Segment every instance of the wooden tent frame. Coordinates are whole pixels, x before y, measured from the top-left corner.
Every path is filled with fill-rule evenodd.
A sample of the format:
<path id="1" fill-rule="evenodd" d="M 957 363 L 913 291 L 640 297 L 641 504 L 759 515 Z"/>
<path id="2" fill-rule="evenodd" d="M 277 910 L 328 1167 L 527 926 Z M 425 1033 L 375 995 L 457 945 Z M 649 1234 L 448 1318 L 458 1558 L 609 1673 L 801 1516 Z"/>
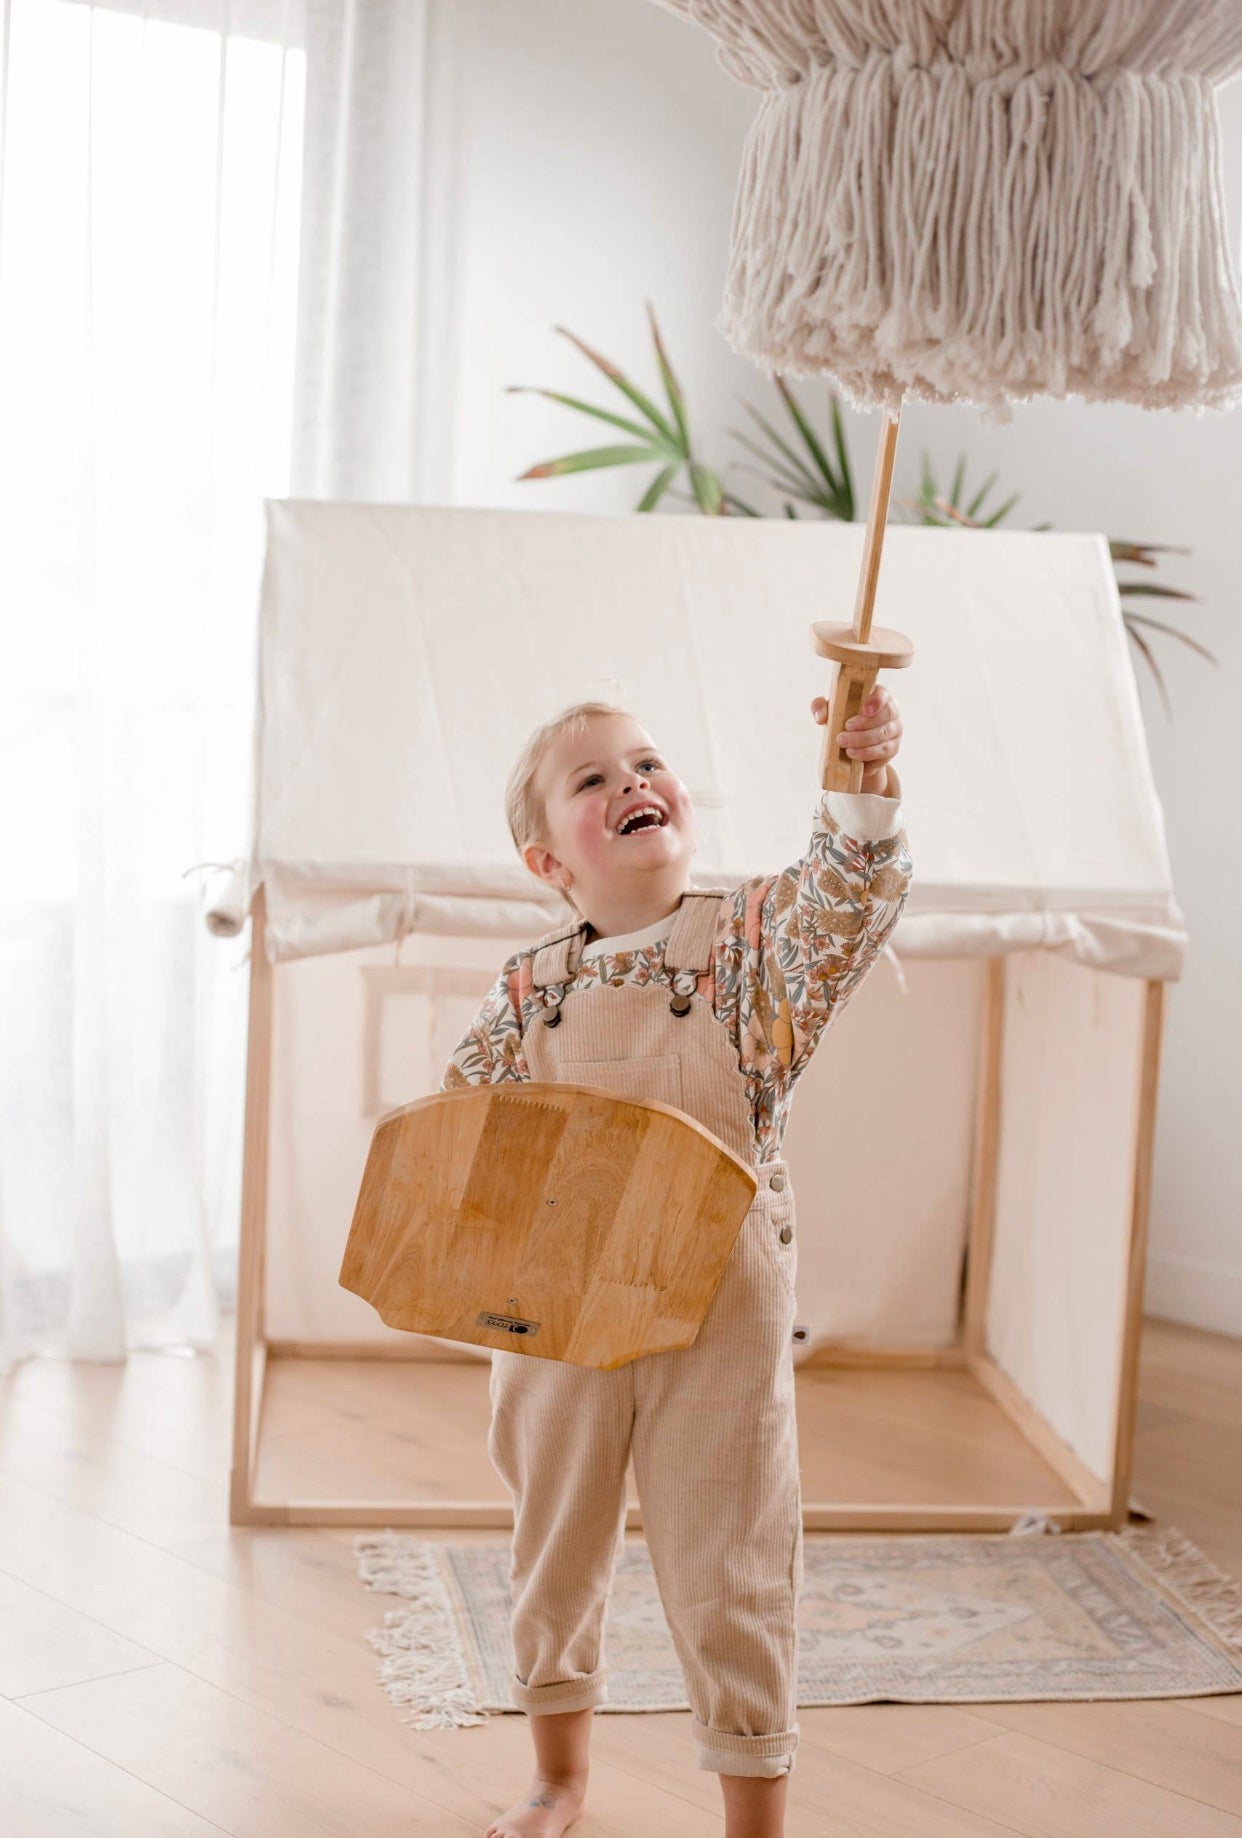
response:
<path id="1" fill-rule="evenodd" d="M 1005 976 L 1003 955 L 989 960 L 978 1063 L 965 1290 L 957 1343 L 937 1350 L 820 1348 L 799 1367 L 965 1368 L 1072 1493 L 1074 1506 L 1027 1499 L 1009 1506 L 992 1503 L 946 1505 L 804 1501 L 803 1522 L 807 1531 L 1007 1531 L 1025 1511 L 1043 1512 L 1065 1530 L 1115 1529 L 1125 1523 L 1129 1511 L 1156 1100 L 1164 1011 L 1164 985 L 1147 979 L 1140 1050 L 1124 1315 L 1120 1340 L 1112 1480 L 1097 1479 L 987 1352 L 986 1335 L 1000 1139 Z M 310 1498 L 258 1499 L 256 1486 L 268 1358 L 361 1356 L 347 1344 L 268 1341 L 264 1327 L 263 1294 L 267 1218 L 273 971 L 265 950 L 265 893 L 261 884 L 252 901 L 247 1065 L 237 1319 L 230 1523 L 240 1525 L 513 1527 L 512 1504 L 498 1501 L 328 1501 Z M 641 1506 L 627 1508 L 626 1529 L 642 1528 Z M 377 1356 L 397 1360 L 424 1356 L 385 1351 Z"/>

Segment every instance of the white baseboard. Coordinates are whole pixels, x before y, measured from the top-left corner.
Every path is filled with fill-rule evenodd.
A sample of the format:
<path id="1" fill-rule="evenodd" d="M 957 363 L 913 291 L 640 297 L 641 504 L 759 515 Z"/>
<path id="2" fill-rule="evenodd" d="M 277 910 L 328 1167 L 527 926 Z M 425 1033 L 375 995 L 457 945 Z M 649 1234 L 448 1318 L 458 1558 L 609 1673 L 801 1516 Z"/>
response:
<path id="1" fill-rule="evenodd" d="M 1147 1314 L 1225 1334 L 1242 1337 L 1242 1270 L 1169 1255 L 1149 1255 L 1143 1312 Z"/>

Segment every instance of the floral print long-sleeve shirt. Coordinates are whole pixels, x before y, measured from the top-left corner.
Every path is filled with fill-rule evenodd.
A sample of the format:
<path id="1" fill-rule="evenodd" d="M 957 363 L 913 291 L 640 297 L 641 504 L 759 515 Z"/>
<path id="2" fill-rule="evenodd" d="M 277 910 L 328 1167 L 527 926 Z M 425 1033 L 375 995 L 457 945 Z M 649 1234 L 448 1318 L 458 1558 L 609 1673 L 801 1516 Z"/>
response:
<path id="1" fill-rule="evenodd" d="M 848 1003 L 881 952 L 906 903 L 912 866 L 897 799 L 827 792 L 820 797 L 806 854 L 777 873 L 748 879 L 722 898 L 710 970 L 699 984 L 735 1047 L 755 1120 L 756 1163 L 779 1158 L 793 1089 L 827 1027 Z M 534 943 L 510 955 L 447 1067 L 440 1089 L 530 1077 L 523 1048 L 524 1032 L 543 1011 L 532 990 Z M 666 936 L 637 948 L 585 957 L 565 994 L 600 984 L 670 982 L 664 966 Z M 876 840 L 851 832 L 874 831 Z"/>

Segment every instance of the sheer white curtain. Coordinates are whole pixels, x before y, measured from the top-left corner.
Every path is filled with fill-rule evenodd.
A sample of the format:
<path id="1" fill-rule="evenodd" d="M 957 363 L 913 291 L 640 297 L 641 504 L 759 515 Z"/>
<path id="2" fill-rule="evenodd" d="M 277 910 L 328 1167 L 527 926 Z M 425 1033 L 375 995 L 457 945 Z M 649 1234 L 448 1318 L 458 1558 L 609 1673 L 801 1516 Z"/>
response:
<path id="1" fill-rule="evenodd" d="M 262 561 L 263 497 L 307 496 L 399 501 L 433 496 L 450 471 L 443 428 L 454 387 L 454 147 L 458 52 L 472 28 L 443 0 L 0 0 L 0 1372 L 33 1353 L 117 1361 L 132 1347 L 205 1348 L 235 1294 L 245 1057 L 247 938 L 213 939 L 202 924 L 202 864 L 242 862 L 249 848 L 255 621 Z"/>
<path id="2" fill-rule="evenodd" d="M 36 1352 L 114 1361 L 136 1346 L 206 1346 L 231 1295 L 236 1244 L 246 980 L 244 939 L 222 944 L 204 930 L 191 864 L 235 853 L 247 837 L 254 621 L 261 556 L 262 496 L 288 492 L 301 188 L 306 25 L 302 0 L 177 0 L 91 5 L 74 0 L 6 0 L 0 47 L 0 1366 Z"/>
<path id="3" fill-rule="evenodd" d="M 290 496 L 379 502 L 444 502 L 451 493 L 453 426 L 457 399 L 461 92 L 479 22 L 477 7 L 462 0 L 306 0 L 306 122 Z"/>

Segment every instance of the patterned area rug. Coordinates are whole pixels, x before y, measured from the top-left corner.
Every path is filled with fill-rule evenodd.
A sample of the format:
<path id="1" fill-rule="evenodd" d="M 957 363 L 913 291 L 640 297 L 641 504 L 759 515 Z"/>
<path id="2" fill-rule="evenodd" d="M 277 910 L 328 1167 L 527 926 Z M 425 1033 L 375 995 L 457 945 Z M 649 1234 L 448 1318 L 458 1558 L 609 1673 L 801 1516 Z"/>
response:
<path id="1" fill-rule="evenodd" d="M 799 1707 L 877 1702 L 968 1703 L 1006 1700 L 1176 1698 L 1242 1691 L 1242 1590 L 1177 1531 L 1129 1528 L 1117 1533 L 846 1536 L 806 1534 L 804 1589 L 799 1601 Z M 491 1714 L 513 1710 L 508 1543 L 453 1545 L 386 1531 L 354 1539 L 359 1575 L 371 1590 L 404 1598 L 366 1638 L 382 1656 L 379 1682 L 417 1728 L 478 1724 Z M 644 1541 L 629 1539 L 618 1562 L 604 1627 L 609 1699 L 602 1711 L 670 1711 L 690 1708 Z"/>

